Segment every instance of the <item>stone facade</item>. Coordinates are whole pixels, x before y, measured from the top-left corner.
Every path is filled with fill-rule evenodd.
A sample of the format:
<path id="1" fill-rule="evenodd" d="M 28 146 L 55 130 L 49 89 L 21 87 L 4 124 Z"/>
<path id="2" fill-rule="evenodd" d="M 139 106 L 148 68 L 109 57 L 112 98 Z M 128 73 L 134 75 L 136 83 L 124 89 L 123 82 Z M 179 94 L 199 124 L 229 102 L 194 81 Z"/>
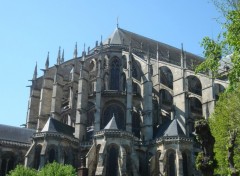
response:
<path id="1" fill-rule="evenodd" d="M 194 141 L 194 120 L 202 118 L 207 118 L 213 109 L 219 93 L 223 91 L 227 84 L 225 80 L 210 79 L 206 74 L 194 74 L 194 68 L 204 59 L 195 55 L 173 47 L 147 38 L 122 29 L 118 27 L 105 42 L 96 42 L 96 46 L 92 50 L 83 51 L 82 56 L 78 58 L 77 45 L 75 49 L 73 59 L 66 61 L 59 48 L 56 66 L 49 67 L 49 57 L 47 57 L 43 76 L 37 78 L 37 68 L 35 68 L 30 94 L 28 108 L 26 128 L 36 130 L 25 156 L 25 165 L 38 169 L 48 162 L 54 161 L 71 164 L 76 168 L 80 168 L 79 175 L 111 175 L 152 175 L 179 175 L 201 175 L 194 168 L 195 155 L 199 150 Z"/>

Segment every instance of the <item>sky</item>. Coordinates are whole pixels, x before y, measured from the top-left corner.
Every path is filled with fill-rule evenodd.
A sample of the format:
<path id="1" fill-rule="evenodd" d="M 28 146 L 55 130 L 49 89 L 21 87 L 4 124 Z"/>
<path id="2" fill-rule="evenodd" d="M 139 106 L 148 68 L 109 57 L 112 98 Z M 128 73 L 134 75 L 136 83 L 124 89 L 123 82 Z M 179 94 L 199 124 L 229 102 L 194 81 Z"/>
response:
<path id="1" fill-rule="evenodd" d="M 199 56 L 203 56 L 200 44 L 203 37 L 208 36 L 215 39 L 221 30 L 221 25 L 216 21 L 220 16 L 210 0 L 124 0 L 120 1 L 108 0 L 22 0 L 0 0 L 0 73 L 1 77 L 0 92 L 0 124 L 4 124 L 14 126 L 19 126 L 26 122 L 27 111 L 30 88 L 25 86 L 32 85 L 28 80 L 32 80 L 34 68 L 37 62 L 38 70 L 38 76 L 42 76 L 42 72 L 40 69 L 44 68 L 45 63 L 48 51 L 50 54 L 50 67 L 56 63 L 59 46 L 64 50 L 66 60 L 72 59 L 76 41 L 78 45 L 78 53 L 82 52 L 84 44 L 88 47 L 93 48 L 97 40 L 100 41 L 102 35 L 103 40 L 108 38 L 117 26 L 117 20 L 119 27 L 146 37 L 180 48 L 182 43 L 186 51 L 191 52 Z"/>

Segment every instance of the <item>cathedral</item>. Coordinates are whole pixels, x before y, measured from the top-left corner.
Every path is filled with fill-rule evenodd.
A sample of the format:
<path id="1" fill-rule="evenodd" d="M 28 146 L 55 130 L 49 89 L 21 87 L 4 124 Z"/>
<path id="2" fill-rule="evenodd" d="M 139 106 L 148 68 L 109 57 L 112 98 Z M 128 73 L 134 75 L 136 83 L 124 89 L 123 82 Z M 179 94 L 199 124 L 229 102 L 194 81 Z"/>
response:
<path id="1" fill-rule="evenodd" d="M 31 83 L 26 122 L 26 128 L 21 128 L 0 124 L 0 175 L 4 176 L 18 164 L 23 164 L 27 167 L 38 169 L 42 168 L 46 163 L 56 162 L 73 165 L 78 171 L 78 175 L 89 176 L 183 176 L 202 175 L 196 170 L 194 162 L 196 155 L 200 150 L 199 146 L 196 142 L 194 130 L 194 123 L 197 119 L 208 118 L 212 112 L 220 94 L 227 86 L 227 81 L 223 79 L 212 79 L 204 73 L 195 74 L 194 69 L 205 59 L 185 51 L 168 45 L 128 31 L 124 29 L 117 27 L 107 39 L 96 43 L 93 49 L 88 48 L 79 55 L 76 44 L 72 59 L 64 61 L 64 52 L 60 49 L 54 66 L 49 66 L 49 56 L 48 54 L 42 76 L 37 77 L 37 67 L 36 65 Z"/>

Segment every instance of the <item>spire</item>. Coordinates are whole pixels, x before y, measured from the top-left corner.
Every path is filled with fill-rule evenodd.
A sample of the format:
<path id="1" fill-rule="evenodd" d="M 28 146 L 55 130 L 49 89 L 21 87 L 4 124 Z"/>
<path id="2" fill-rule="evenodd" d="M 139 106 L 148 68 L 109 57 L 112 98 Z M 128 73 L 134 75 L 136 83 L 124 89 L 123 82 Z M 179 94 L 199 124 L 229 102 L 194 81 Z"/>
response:
<path id="1" fill-rule="evenodd" d="M 156 54 L 157 60 L 159 63 L 159 46 L 157 42 L 157 53 Z"/>
<path id="2" fill-rule="evenodd" d="M 102 40 L 102 36 L 101 34 L 101 39 L 100 46 L 102 46 L 103 45 Z"/>
<path id="3" fill-rule="evenodd" d="M 183 47 L 183 43 L 181 43 L 181 65 L 184 69 L 186 66 L 186 62 L 185 55 Z"/>
<path id="4" fill-rule="evenodd" d="M 111 120 L 109 122 L 105 127 L 104 129 L 111 129 L 118 130 L 118 129 L 115 118 L 114 113 L 113 116 Z"/>
<path id="5" fill-rule="evenodd" d="M 150 63 L 150 49 L 148 44 L 147 58 L 147 62 L 149 66 Z"/>
<path id="6" fill-rule="evenodd" d="M 129 49 L 129 53 L 131 53 L 132 47 L 132 38 L 130 37 Z"/>
<path id="7" fill-rule="evenodd" d="M 47 58 L 45 64 L 45 69 L 47 70 L 49 67 L 49 53 L 48 51 Z"/>
<path id="8" fill-rule="evenodd" d="M 36 80 L 37 78 L 37 61 L 36 63 L 33 76 L 33 80 Z"/>
<path id="9" fill-rule="evenodd" d="M 59 47 L 58 55 L 57 60 L 57 65 L 60 65 L 61 61 L 61 47 Z"/>
<path id="10" fill-rule="evenodd" d="M 82 59 L 84 62 L 85 58 L 85 54 L 86 56 L 85 49 L 85 44 L 84 42 L 84 46 L 82 54 Z"/>
<path id="11" fill-rule="evenodd" d="M 77 58 L 78 53 L 77 48 L 77 43 L 76 41 L 74 52 L 74 58 Z"/>
<path id="12" fill-rule="evenodd" d="M 61 63 L 65 62 L 64 61 L 64 48 L 62 54 Z"/>
<path id="13" fill-rule="evenodd" d="M 119 28 L 119 19 L 118 21 L 119 18 L 117 16 L 117 28 Z"/>

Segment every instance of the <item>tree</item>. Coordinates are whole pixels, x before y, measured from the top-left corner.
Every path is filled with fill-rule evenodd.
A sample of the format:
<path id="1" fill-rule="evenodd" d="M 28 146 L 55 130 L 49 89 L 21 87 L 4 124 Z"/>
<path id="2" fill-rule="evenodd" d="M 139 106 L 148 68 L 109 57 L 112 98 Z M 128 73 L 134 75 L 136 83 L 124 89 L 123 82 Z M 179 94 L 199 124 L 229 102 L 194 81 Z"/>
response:
<path id="1" fill-rule="evenodd" d="M 214 171 L 215 166 L 216 168 L 216 161 L 214 158 L 214 151 L 213 151 L 215 140 L 211 133 L 208 123 L 205 119 L 202 119 L 195 122 L 195 130 L 197 139 L 201 146 L 202 150 L 202 152 L 198 153 L 198 155 L 196 159 L 196 165 L 197 169 L 201 171 L 204 176 L 209 176 L 213 175 Z"/>
<path id="2" fill-rule="evenodd" d="M 17 166 L 14 170 L 10 171 L 11 172 L 7 175 L 10 176 L 37 176 L 37 171 L 35 169 L 27 168 L 22 165 L 17 165 Z"/>
<path id="3" fill-rule="evenodd" d="M 211 131 L 216 141 L 214 149 L 216 158 L 218 162 L 218 167 L 215 172 L 217 173 L 225 175 L 229 174 L 234 176 L 239 174 L 240 166 L 240 151 L 238 147 L 236 147 L 240 145 L 240 135 L 239 131 L 240 125 L 239 127 L 240 121 L 240 88 L 239 88 L 229 92 L 221 95 L 219 100 L 215 108 L 214 112 L 209 119 Z"/>
<path id="4" fill-rule="evenodd" d="M 46 165 L 39 171 L 38 176 L 76 176 L 76 172 L 74 168 L 70 165 L 65 165 L 55 162 L 51 163 Z"/>
<path id="5" fill-rule="evenodd" d="M 74 168 L 70 165 L 66 165 L 54 162 L 46 165 L 38 172 L 37 170 L 30 168 L 25 167 L 22 165 L 17 165 L 17 166 L 14 170 L 10 171 L 9 175 L 7 176 L 76 176 L 76 172 Z"/>
<path id="6" fill-rule="evenodd" d="M 240 152 L 237 146 L 239 145 L 240 139 L 239 129 L 240 121 L 240 109 L 239 111 L 240 103 L 240 47 L 240 0 L 212 0 L 216 7 L 222 14 L 225 20 L 222 25 L 225 30 L 221 35 L 220 33 L 217 40 L 210 39 L 209 37 L 204 37 L 202 44 L 205 50 L 204 55 L 206 59 L 203 63 L 199 65 L 195 71 L 196 73 L 209 71 L 212 79 L 220 77 L 218 70 L 220 60 L 228 55 L 230 56 L 231 60 L 231 67 L 228 71 L 229 88 L 225 93 L 221 95 L 218 101 L 213 115 L 209 118 L 210 124 L 210 128 L 214 137 L 216 141 L 214 148 L 216 154 L 216 158 L 219 166 L 216 170 L 217 173 L 225 175 L 231 174 L 230 175 L 234 176 L 239 174 L 240 164 Z"/>

